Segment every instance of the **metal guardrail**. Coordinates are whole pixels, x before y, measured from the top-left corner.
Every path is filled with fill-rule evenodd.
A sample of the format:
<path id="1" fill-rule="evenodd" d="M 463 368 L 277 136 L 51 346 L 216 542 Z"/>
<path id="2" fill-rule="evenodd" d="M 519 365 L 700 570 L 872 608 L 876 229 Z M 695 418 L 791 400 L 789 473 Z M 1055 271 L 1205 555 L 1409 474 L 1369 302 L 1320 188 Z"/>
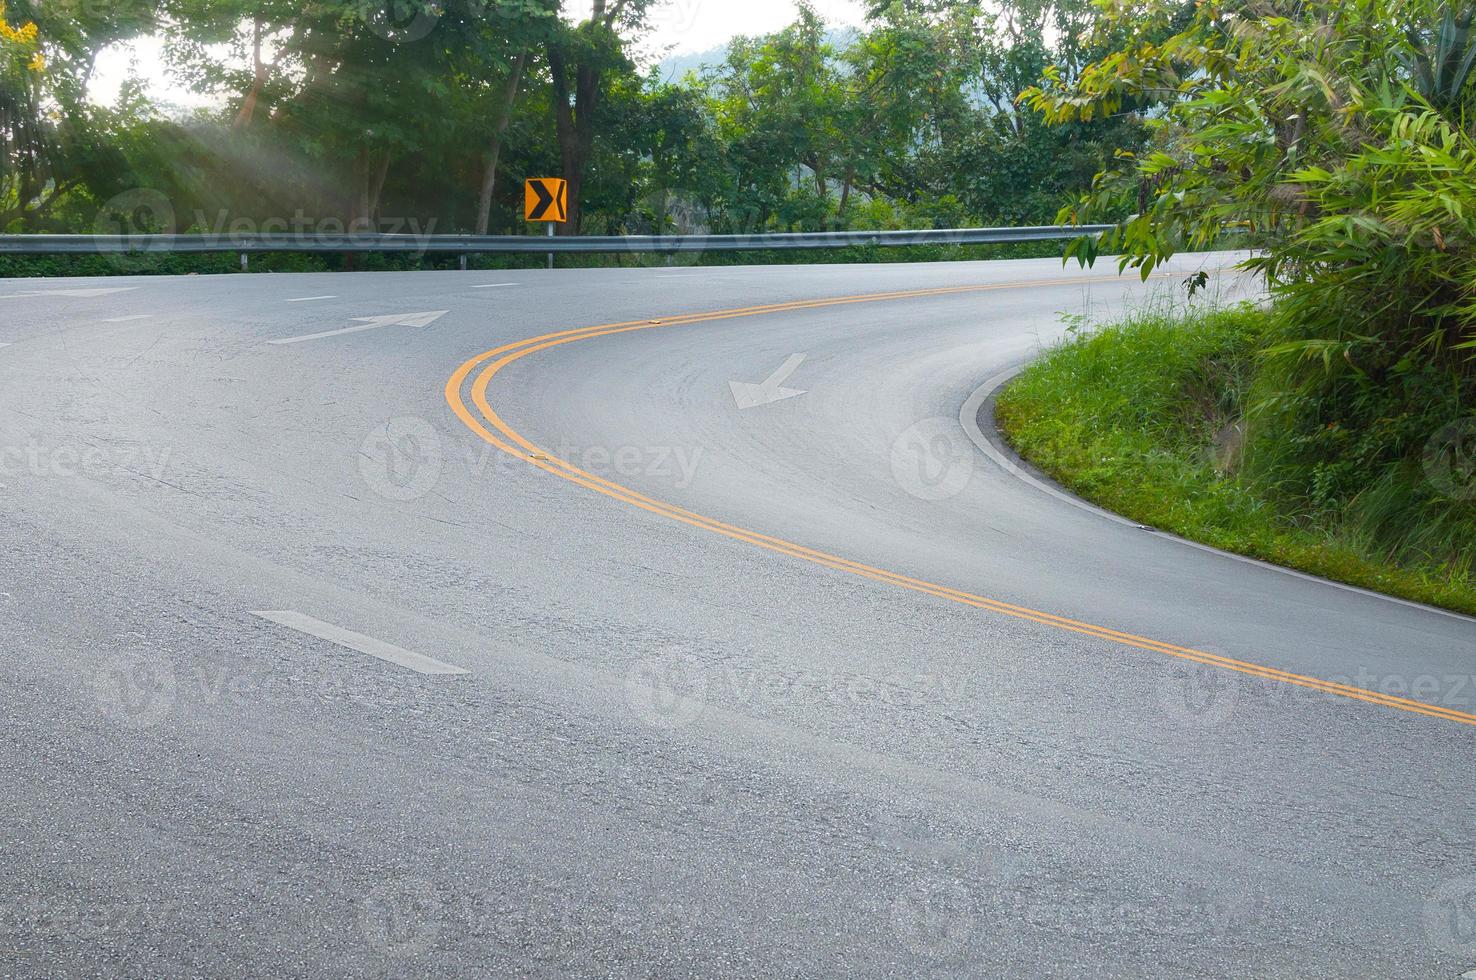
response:
<path id="1" fill-rule="evenodd" d="M 0 235 L 0 254 L 225 253 L 310 252 L 337 253 L 461 254 L 508 253 L 548 254 L 679 253 L 843 248 L 856 246 L 899 247 L 926 245 L 970 245 L 1072 239 L 1108 231 L 1114 226 L 1043 226 L 946 230 L 734 235 L 652 236 L 588 236 L 568 237 L 347 234 L 133 235 Z"/>

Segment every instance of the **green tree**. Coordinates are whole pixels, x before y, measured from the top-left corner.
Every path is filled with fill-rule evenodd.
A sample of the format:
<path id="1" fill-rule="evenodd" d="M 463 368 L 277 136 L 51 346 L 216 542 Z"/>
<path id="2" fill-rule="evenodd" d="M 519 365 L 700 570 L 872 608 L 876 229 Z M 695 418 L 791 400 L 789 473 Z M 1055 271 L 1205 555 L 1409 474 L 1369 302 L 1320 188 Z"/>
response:
<path id="1" fill-rule="evenodd" d="M 773 217 L 784 227 L 814 229 L 824 226 L 832 181 L 856 171 L 857 129 L 851 97 L 834 48 L 826 38 L 825 24 L 809 5 L 801 3 L 797 20 L 784 30 L 766 37 L 734 39 L 724 64 L 706 79 L 718 134 L 727 147 L 735 180 L 734 197 L 747 203 L 760 226 Z M 814 190 L 804 190 L 806 180 Z"/>
<path id="2" fill-rule="evenodd" d="M 582 193 L 592 155 L 608 78 L 613 74 L 628 74 L 633 67 L 625 52 L 621 32 L 639 29 L 651 0 L 592 0 L 591 17 L 576 25 L 564 25 L 548 40 L 546 48 L 552 87 L 552 109 L 562 165 L 562 175 L 569 185 L 568 221 L 560 226 L 561 234 L 579 234 L 583 209 Z"/>
<path id="3" fill-rule="evenodd" d="M 845 54 L 855 105 L 855 134 L 862 144 L 855 156 L 855 181 L 871 195 L 899 200 L 914 208 L 935 205 L 947 199 L 956 200 L 964 173 L 958 170 L 960 146 L 976 138 L 984 123 L 983 114 L 971 94 L 980 70 L 984 14 L 976 3 L 923 4 L 890 2 L 873 9 L 871 27 Z"/>
<path id="4" fill-rule="evenodd" d="M 697 88 L 662 83 L 653 77 L 646 79 L 631 117 L 632 124 L 626 139 L 647 164 L 650 206 L 649 215 L 651 230 L 659 235 L 671 232 L 671 213 L 674 196 L 680 195 L 688 202 L 701 204 L 710 212 L 723 172 L 719 146 L 701 93 Z"/>
<path id="5" fill-rule="evenodd" d="M 1152 150 L 1123 156 L 1063 218 L 1127 213 L 1111 233 L 1072 247 L 1086 261 L 1109 249 L 1146 274 L 1176 250 L 1238 241 L 1257 250 L 1246 266 L 1265 275 L 1274 301 L 1274 316 L 1260 354 L 1263 367 L 1252 412 L 1256 427 L 1254 470 L 1279 490 L 1328 507 L 1361 511 L 1360 526 L 1377 529 L 1398 520 L 1408 532 L 1396 549 L 1456 520 L 1456 511 L 1417 476 L 1430 436 L 1476 407 L 1476 299 L 1476 131 L 1471 110 L 1469 6 L 1420 0 L 1307 0 L 1267 5 L 1203 2 L 1185 22 L 1172 3 L 1117 9 L 1104 27 L 1125 32 L 1126 41 L 1070 82 L 1055 76 L 1027 99 L 1052 122 L 1112 116 L 1132 103 L 1157 103 Z"/>
<path id="6" fill-rule="evenodd" d="M 14 19 L 0 35 L 0 68 L 0 209 L 0 229 L 39 231 L 70 194 L 89 188 L 104 194 L 114 191 L 126 169 L 114 151 L 108 133 L 114 114 L 88 100 L 88 87 L 98 55 L 109 45 L 147 31 L 154 25 L 154 12 L 143 3 L 125 0 L 110 5 L 84 4 L 71 0 L 44 3 L 23 0 L 0 15 Z"/>

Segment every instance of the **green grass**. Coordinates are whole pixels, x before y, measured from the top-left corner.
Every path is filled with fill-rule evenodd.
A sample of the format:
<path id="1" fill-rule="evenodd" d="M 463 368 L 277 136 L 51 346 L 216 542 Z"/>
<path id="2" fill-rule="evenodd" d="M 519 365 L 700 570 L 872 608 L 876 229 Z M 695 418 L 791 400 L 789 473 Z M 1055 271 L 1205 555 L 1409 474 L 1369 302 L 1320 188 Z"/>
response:
<path id="1" fill-rule="evenodd" d="M 1413 466 L 1370 475 L 1367 488 L 1345 507 L 1331 508 L 1287 490 L 1298 485 L 1285 471 L 1256 465 L 1257 458 L 1282 459 L 1275 433 L 1246 425 L 1265 386 L 1257 355 L 1274 313 L 1243 305 L 1232 309 L 1176 316 L 1143 315 L 1090 335 L 1073 337 L 1026 370 L 1001 394 L 996 415 L 1002 432 L 1019 453 L 1083 497 L 1134 520 L 1204 543 L 1344 583 L 1476 615 L 1476 584 L 1469 558 L 1476 531 L 1476 503 L 1438 500 Z"/>

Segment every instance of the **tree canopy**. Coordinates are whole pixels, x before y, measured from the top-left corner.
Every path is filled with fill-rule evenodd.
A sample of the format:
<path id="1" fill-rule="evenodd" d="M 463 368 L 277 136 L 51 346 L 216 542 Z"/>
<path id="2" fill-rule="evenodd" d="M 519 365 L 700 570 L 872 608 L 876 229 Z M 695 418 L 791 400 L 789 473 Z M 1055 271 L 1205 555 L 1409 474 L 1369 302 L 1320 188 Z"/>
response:
<path id="1" fill-rule="evenodd" d="M 836 32 L 801 2 L 794 23 L 771 35 L 736 38 L 717 62 L 683 78 L 664 78 L 635 55 L 649 41 L 650 0 L 596 0 L 574 21 L 559 0 L 170 0 L 163 3 L 14 0 L 21 25 L 4 34 L 0 127 L 5 181 L 0 190 L 0 231 L 89 231 L 111 198 L 141 189 L 168 201 L 178 230 L 215 231 L 303 223 L 380 230 L 407 223 L 444 232 L 522 232 L 521 181 L 526 176 L 563 176 L 572 184 L 568 233 L 801 230 L 926 227 L 1046 221 L 1122 148 L 1139 148 L 1146 131 L 1139 119 L 1119 117 L 1056 129 L 1015 102 L 1050 64 L 1083 65 L 1093 8 L 1084 0 L 983 4 L 972 0 L 875 2 L 863 28 Z M 100 106 L 90 94 L 99 55 L 111 46 L 142 36 L 164 38 L 170 75 L 213 107 L 188 113 L 149 102 L 141 85 L 128 85 L 116 105 Z"/>

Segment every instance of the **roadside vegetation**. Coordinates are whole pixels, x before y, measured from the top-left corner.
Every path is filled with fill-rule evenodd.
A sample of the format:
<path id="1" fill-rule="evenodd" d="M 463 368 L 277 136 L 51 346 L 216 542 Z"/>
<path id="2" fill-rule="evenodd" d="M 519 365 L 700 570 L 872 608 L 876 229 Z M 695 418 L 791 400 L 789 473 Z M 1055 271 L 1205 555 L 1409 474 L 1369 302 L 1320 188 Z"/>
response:
<path id="1" fill-rule="evenodd" d="M 1452 497 L 1476 496 L 1476 474 L 1462 473 L 1459 460 L 1425 451 L 1427 440 L 1447 424 L 1446 406 L 1428 403 L 1416 417 L 1401 413 L 1364 434 L 1329 423 L 1310 444 L 1297 414 L 1274 411 L 1284 378 L 1260 356 L 1283 333 L 1274 313 L 1249 306 L 1188 314 L 1145 314 L 1091 334 L 1077 335 L 1033 365 L 1001 393 L 996 420 L 1015 449 L 1081 496 L 1135 520 L 1213 546 L 1361 587 L 1476 615 L 1476 548 L 1476 505 Z M 1316 444 L 1338 443 L 1333 453 Z"/>
<path id="2" fill-rule="evenodd" d="M 1003 420 L 1022 450 L 1070 485 L 1145 522 L 1339 579 L 1476 613 L 1471 576 L 1476 547 L 1476 309 L 1476 4 L 1402 0 L 1308 0 L 1288 4 L 1205 1 L 1187 16 L 1181 3 L 1107 4 L 1101 29 L 1127 36 L 1113 53 L 1069 77 L 1052 73 L 1023 99 L 1052 122 L 1072 125 L 1149 103 L 1151 136 L 1145 152 L 1126 151 L 1062 217 L 1088 219 L 1127 207 L 1133 215 L 1106 236 L 1071 247 L 1084 262 L 1113 252 L 1145 274 L 1176 250 L 1214 244 L 1227 228 L 1237 228 L 1257 254 L 1246 266 L 1264 276 L 1270 292 L 1270 310 L 1223 313 L 1178 323 L 1147 317 L 1068 344 L 1027 375 L 1005 400 Z"/>
<path id="3" fill-rule="evenodd" d="M 570 181 L 569 235 L 859 231 L 1050 223 L 1064 198 L 1082 192 L 1119 149 L 1140 149 L 1148 128 L 1132 113 L 1055 127 L 1015 101 L 1051 65 L 1081 66 L 1106 53 L 1091 26 L 1100 15 L 1090 0 L 872 1 L 860 30 L 834 31 L 804 2 L 791 25 L 772 34 L 738 38 L 699 68 L 678 77 L 661 73 L 654 34 L 694 4 L 648 0 L 108 0 L 4 0 L 0 36 L 0 233 L 204 233 L 385 231 L 405 234 L 542 233 L 523 221 L 523 178 L 554 175 Z M 144 36 L 165 41 L 163 65 L 192 105 L 162 104 L 138 81 L 102 103 L 96 69 L 105 53 Z M 230 271 L 235 258 L 139 260 L 138 271 Z M 11 275 L 93 270 L 87 261 L 16 259 L 0 270 Z M 877 251 L 787 254 L 783 261 L 872 260 Z M 1018 253 L 943 249 L 894 253 L 914 260 Z M 341 268 L 341 261 L 272 258 L 261 268 Z M 351 267 L 406 268 L 405 259 L 356 260 Z"/>

